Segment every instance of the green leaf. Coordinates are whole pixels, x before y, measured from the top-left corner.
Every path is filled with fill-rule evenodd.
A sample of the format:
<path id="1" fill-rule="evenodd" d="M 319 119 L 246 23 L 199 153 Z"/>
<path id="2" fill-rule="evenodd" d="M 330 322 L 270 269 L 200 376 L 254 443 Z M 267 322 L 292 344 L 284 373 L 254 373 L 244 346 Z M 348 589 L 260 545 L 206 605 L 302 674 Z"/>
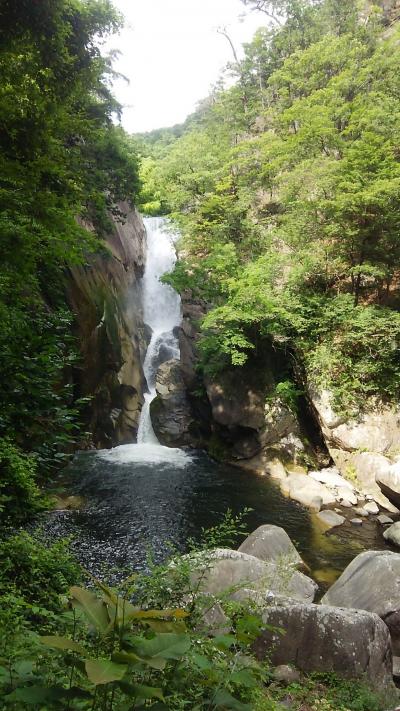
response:
<path id="1" fill-rule="evenodd" d="M 212 669 L 214 665 L 212 663 L 207 657 L 196 652 L 193 656 L 193 661 L 198 668 L 203 671 L 206 671 Z"/>
<path id="2" fill-rule="evenodd" d="M 230 680 L 231 681 L 237 684 L 240 684 L 248 688 L 255 688 L 258 686 L 258 682 L 254 675 L 247 669 L 243 669 L 236 672 L 231 675 Z"/>
<path id="3" fill-rule="evenodd" d="M 125 663 L 131 666 L 141 665 L 143 664 L 155 669 L 161 671 L 165 668 L 166 664 L 166 660 L 160 657 L 146 658 L 142 658 L 135 654 L 131 653 L 118 652 L 113 655 L 112 659 L 118 663 Z"/>
<path id="4" fill-rule="evenodd" d="M 45 702 L 50 699 L 52 695 L 51 692 L 52 690 L 48 688 L 42 687 L 30 686 L 32 687 L 18 688 L 11 693 L 6 698 L 11 701 L 19 701 L 24 703 L 29 704 L 35 705 L 40 703 Z"/>
<path id="5" fill-rule="evenodd" d="M 191 641 L 188 634 L 161 633 L 156 635 L 152 639 L 138 638 L 134 645 L 136 653 L 141 657 L 150 658 L 154 658 L 158 657 L 167 660 L 179 660 L 190 650 Z"/>
<path id="6" fill-rule="evenodd" d="M 213 639 L 215 646 L 216 646 L 221 649 L 225 650 L 229 649 L 232 645 L 236 643 L 236 637 L 233 635 L 218 635 Z"/>
<path id="7" fill-rule="evenodd" d="M 90 623 L 100 632 L 105 633 L 109 627 L 110 619 L 108 613 L 106 604 L 94 594 L 86 589 L 74 586 L 70 590 L 70 594 L 72 598 L 72 603 L 74 607 L 82 610 Z"/>
<path id="8" fill-rule="evenodd" d="M 86 673 L 90 681 L 97 686 L 110 683 L 116 681 L 120 681 L 126 673 L 128 668 L 127 665 L 121 665 L 109 660 L 86 660 L 85 666 Z"/>
<path id="9" fill-rule="evenodd" d="M 218 690 L 213 699 L 213 703 L 216 708 L 222 708 L 231 711 L 252 711 L 253 707 L 249 704 L 246 704 L 233 697 L 228 691 L 224 690 Z"/>
<path id="10" fill-rule="evenodd" d="M 123 681 L 118 685 L 124 693 L 136 699 L 141 700 L 150 699 L 155 698 L 164 701 L 163 693 L 161 688 L 152 687 L 140 684 L 130 684 Z"/>
<path id="11" fill-rule="evenodd" d="M 76 652 L 82 655 L 86 655 L 86 650 L 80 645 L 72 640 L 64 637 L 54 636 L 43 636 L 39 638 L 41 643 L 46 646 L 53 648 L 58 649 L 65 651 L 71 651 Z"/>

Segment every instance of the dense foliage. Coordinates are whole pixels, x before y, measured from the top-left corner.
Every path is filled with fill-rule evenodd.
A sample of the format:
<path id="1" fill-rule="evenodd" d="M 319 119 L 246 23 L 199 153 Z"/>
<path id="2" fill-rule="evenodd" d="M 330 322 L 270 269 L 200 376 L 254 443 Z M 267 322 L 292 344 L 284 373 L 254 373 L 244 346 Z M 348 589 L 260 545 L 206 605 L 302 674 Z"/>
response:
<path id="1" fill-rule="evenodd" d="M 66 306 L 62 275 L 67 264 L 84 262 L 86 253 L 99 248 L 98 238 L 107 227 L 110 214 L 119 200 L 134 198 L 138 188 L 138 175 L 136 159 L 122 130 L 112 120 L 120 111 L 108 88 L 112 75 L 111 56 L 102 56 L 100 49 L 104 36 L 118 29 L 121 19 L 108 0 L 4 0 L 0 5 L 0 424 L 1 508 L 7 501 L 7 518 L 21 517 L 26 502 L 26 514 L 36 507 L 36 494 L 33 482 L 35 469 L 41 474 L 62 458 L 76 435 L 79 409 L 73 390 L 72 371 L 77 359 L 77 347 L 72 337 L 72 315 Z M 96 227 L 97 236 L 83 227 L 85 219 Z M 20 450 L 30 452 L 33 456 L 25 460 Z"/>
<path id="2" fill-rule="evenodd" d="M 182 136 L 149 140 L 143 167 L 147 186 L 157 185 L 156 199 L 163 208 L 167 204 L 182 233 L 182 256 L 170 281 L 181 291 L 188 289 L 212 307 L 202 323 L 204 366 L 214 372 L 229 365 L 242 366 L 263 341 L 298 365 L 316 385 L 330 386 L 341 408 L 352 408 L 372 396 L 387 400 L 398 398 L 400 382 L 400 323 L 398 286 L 400 249 L 399 72 L 399 28 L 388 8 L 354 1 L 248 0 L 245 4 L 261 11 L 272 20 L 257 32 L 243 59 L 230 65 L 237 82 L 229 89 L 217 88 L 186 125 Z"/>
<path id="3" fill-rule="evenodd" d="M 340 680 L 333 675 L 313 675 L 287 687 L 274 681 L 270 664 L 254 657 L 252 645 L 263 627 L 260 611 L 254 606 L 233 602 L 227 595 L 213 596 L 202 594 L 202 571 L 210 562 L 210 545 L 222 545 L 241 529 L 241 520 L 228 514 L 222 524 L 205 533 L 203 544 L 189 556 L 176 556 L 162 566 L 153 566 L 148 574 L 132 575 L 114 589 L 90 577 L 90 587 L 78 587 L 79 571 L 62 543 L 45 547 L 24 533 L 0 545 L 0 708 L 5 711 L 75 709 L 105 711 L 124 711 L 148 707 L 156 711 L 178 711 L 186 709 L 201 711 L 280 711 L 282 702 L 289 697 L 294 711 L 317 711 L 381 711 L 387 704 L 361 683 Z M 216 603 L 226 617 L 207 616 Z M 18 554 L 19 565 L 15 565 L 14 551 Z"/>

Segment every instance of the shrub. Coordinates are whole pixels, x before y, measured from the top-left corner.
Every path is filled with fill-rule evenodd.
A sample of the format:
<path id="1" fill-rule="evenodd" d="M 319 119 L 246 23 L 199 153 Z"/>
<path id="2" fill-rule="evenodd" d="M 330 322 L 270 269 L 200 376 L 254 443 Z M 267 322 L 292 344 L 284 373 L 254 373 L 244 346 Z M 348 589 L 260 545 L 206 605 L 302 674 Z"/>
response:
<path id="1" fill-rule="evenodd" d="M 33 458 L 23 453 L 7 439 L 0 439 L 0 521 L 3 525 L 11 522 L 18 523 L 25 520 L 45 506 L 45 502 L 41 495 L 35 480 L 37 466 Z"/>

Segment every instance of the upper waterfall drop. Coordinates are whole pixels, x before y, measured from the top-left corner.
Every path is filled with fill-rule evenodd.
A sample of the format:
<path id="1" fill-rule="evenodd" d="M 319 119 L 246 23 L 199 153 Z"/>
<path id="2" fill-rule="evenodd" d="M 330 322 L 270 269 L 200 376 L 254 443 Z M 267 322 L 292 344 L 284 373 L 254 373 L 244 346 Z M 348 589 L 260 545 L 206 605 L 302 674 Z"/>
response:
<path id="1" fill-rule="evenodd" d="M 176 261 L 175 243 L 174 235 L 167 231 L 165 218 L 144 218 L 147 235 L 147 254 L 146 265 L 142 283 L 142 292 L 144 321 L 152 330 L 151 338 L 147 351 L 143 367 L 148 389 L 140 417 L 137 438 L 138 444 L 159 444 L 151 423 L 150 406 L 152 401 L 156 396 L 156 381 L 157 369 L 161 363 L 172 358 L 179 358 L 179 344 L 173 330 L 181 324 L 181 304 L 179 295 L 171 286 L 162 283 L 160 279 L 164 274 L 172 270 Z"/>

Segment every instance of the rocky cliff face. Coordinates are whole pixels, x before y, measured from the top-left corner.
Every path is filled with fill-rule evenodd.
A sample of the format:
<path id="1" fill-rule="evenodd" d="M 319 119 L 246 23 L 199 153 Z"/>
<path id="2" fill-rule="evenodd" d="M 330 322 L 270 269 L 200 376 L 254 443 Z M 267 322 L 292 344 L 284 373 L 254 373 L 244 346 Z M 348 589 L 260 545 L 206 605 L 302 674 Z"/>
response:
<path id="1" fill-rule="evenodd" d="M 199 324 L 207 308 L 207 304 L 196 301 L 188 291 L 182 295 L 183 318 L 179 333 L 181 359 L 179 363 L 164 364 L 157 377 L 157 398 L 152 405 L 153 426 L 161 442 L 175 446 L 186 444 L 205 447 L 215 456 L 239 461 L 254 469 L 263 469 L 266 462 L 277 456 L 291 462 L 304 459 L 310 447 L 305 440 L 310 439 L 299 421 L 297 413 L 274 393 L 277 380 L 277 372 L 282 366 L 271 349 L 267 348 L 244 367 L 228 369 L 214 377 L 200 378 L 197 368 L 198 360 L 197 343 L 199 335 Z M 322 447 L 324 456 L 327 451 Z"/>
<path id="2" fill-rule="evenodd" d="M 120 204 L 119 209 L 126 216 L 122 223 L 113 219 L 113 230 L 106 236 L 103 252 L 89 258 L 85 266 L 70 267 L 67 284 L 67 298 L 76 318 L 78 336 L 81 346 L 83 364 L 77 375 L 77 388 L 81 396 L 92 397 L 90 420 L 89 425 L 94 445 L 100 448 L 135 441 L 145 385 L 142 368 L 143 354 L 146 347 L 146 335 L 142 318 L 139 281 L 143 273 L 145 257 L 146 235 L 140 215 L 127 204 Z"/>

